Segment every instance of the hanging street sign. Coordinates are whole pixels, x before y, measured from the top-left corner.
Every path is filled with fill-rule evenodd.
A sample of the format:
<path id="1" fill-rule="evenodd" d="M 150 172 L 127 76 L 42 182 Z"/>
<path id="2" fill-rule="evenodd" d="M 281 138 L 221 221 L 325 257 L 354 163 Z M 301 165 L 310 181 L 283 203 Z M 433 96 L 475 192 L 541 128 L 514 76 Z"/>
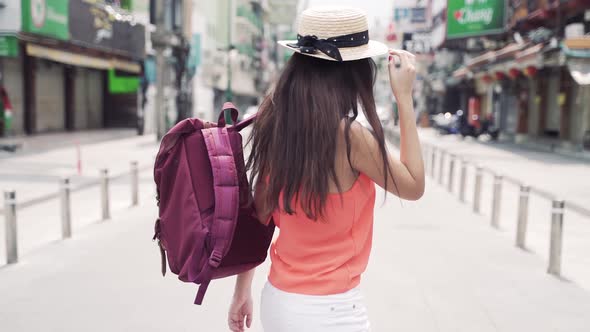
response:
<path id="1" fill-rule="evenodd" d="M 448 1 L 447 14 L 447 39 L 461 38 L 495 34 L 505 31 L 506 15 L 506 1 L 502 0 L 454 0 Z"/>

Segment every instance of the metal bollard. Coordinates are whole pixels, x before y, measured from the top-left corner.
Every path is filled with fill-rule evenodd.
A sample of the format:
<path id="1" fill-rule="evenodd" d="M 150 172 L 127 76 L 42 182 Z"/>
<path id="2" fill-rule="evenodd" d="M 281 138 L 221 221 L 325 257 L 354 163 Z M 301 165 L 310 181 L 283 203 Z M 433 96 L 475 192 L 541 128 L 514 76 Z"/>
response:
<path id="1" fill-rule="evenodd" d="M 132 206 L 137 206 L 139 202 L 139 172 L 138 163 L 137 161 L 133 161 L 132 163 L 131 161 L 131 190 L 132 202 Z"/>
<path id="2" fill-rule="evenodd" d="M 102 204 L 102 220 L 105 220 L 110 219 L 110 215 L 109 194 L 109 190 L 108 185 L 109 187 L 108 169 L 103 169 L 100 171 L 101 175 L 101 198 Z"/>
<path id="3" fill-rule="evenodd" d="M 436 157 L 436 148 L 433 146 L 432 145 L 431 151 L 431 155 L 430 170 L 430 174 L 432 179 L 436 178 L 435 177 L 435 173 Z"/>
<path id="4" fill-rule="evenodd" d="M 516 246 L 520 248 L 525 249 L 526 235 L 527 230 L 529 197 L 530 195 L 530 186 L 521 185 L 520 188 L 519 199 L 518 212 L 517 227 L 516 242 Z"/>
<path id="5" fill-rule="evenodd" d="M 62 229 L 62 239 L 70 238 L 72 234 L 71 227 L 71 202 L 70 195 L 71 197 L 70 178 L 64 178 L 61 180 L 60 187 L 61 213 Z"/>
<path id="6" fill-rule="evenodd" d="M 454 172 L 455 166 L 456 156 L 452 155 L 450 155 L 449 168 L 449 174 L 447 188 L 450 193 L 454 192 L 453 191 L 454 179 Z"/>
<path id="7" fill-rule="evenodd" d="M 474 189 L 473 210 L 476 213 L 480 213 L 480 209 L 481 191 L 482 183 L 483 169 L 479 166 L 477 166 L 476 169 L 475 184 Z"/>
<path id="8" fill-rule="evenodd" d="M 441 150 L 440 154 L 439 169 L 439 177 L 438 182 L 441 186 L 443 184 L 444 170 L 445 152 L 444 150 Z"/>
<path id="9" fill-rule="evenodd" d="M 16 194 L 17 193 L 13 190 L 9 191 L 5 191 L 4 194 L 5 206 L 4 210 L 5 216 L 5 228 L 6 244 L 6 248 L 7 264 L 13 264 L 18 262 L 17 225 L 17 217 Z"/>
<path id="10" fill-rule="evenodd" d="M 466 160 L 462 159 L 461 162 L 460 185 L 459 183 L 459 197 L 461 202 L 465 202 L 466 179 L 467 175 L 467 164 Z"/>
<path id="11" fill-rule="evenodd" d="M 492 200 L 491 226 L 498 228 L 499 224 L 501 204 L 502 180 L 502 175 L 494 175 L 493 195 Z"/>
<path id="12" fill-rule="evenodd" d="M 562 249 L 563 227 L 563 218 L 565 202 L 562 200 L 554 200 L 552 204 L 551 231 L 550 236 L 550 247 L 549 258 L 548 273 L 558 276 L 561 274 L 561 257 Z"/>

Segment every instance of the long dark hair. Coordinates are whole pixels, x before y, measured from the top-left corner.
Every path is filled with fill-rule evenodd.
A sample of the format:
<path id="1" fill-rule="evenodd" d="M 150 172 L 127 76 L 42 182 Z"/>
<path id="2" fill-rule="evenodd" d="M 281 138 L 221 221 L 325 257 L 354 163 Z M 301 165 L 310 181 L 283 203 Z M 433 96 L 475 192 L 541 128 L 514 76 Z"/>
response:
<path id="1" fill-rule="evenodd" d="M 246 166 L 251 172 L 251 184 L 259 177 L 264 177 L 266 182 L 265 204 L 270 213 L 281 206 L 288 215 L 295 213 L 292 204 L 294 198 L 309 218 L 315 220 L 322 216 L 329 192 L 329 179 L 332 179 L 341 193 L 342 189 L 336 174 L 335 157 L 338 131 L 343 119 L 345 120 L 345 138 L 348 161 L 352 168 L 350 156 L 351 151 L 350 126 L 359 113 L 359 103 L 372 129 L 373 135 L 377 139 L 382 156 L 385 181 L 385 186 L 390 172 L 383 129 L 377 115 L 373 92 L 373 87 L 376 77 L 376 63 L 371 59 L 340 62 L 324 60 L 295 53 L 287 63 L 274 89 L 263 101 L 249 141 L 252 149 Z M 283 201 L 281 205 L 279 199 L 281 192 Z"/>

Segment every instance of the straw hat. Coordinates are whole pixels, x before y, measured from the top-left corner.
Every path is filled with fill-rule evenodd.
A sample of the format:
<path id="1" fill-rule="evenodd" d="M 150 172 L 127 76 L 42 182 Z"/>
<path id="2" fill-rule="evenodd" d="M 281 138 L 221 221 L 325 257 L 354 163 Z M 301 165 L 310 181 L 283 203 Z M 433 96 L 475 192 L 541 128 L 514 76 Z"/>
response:
<path id="1" fill-rule="evenodd" d="M 298 26 L 298 40 L 289 40 L 277 41 L 280 45 L 302 54 L 333 61 L 348 61 L 384 55 L 388 53 L 388 48 L 385 44 L 369 39 L 367 17 L 363 11 L 355 8 L 341 7 L 317 7 L 305 10 L 302 14 Z"/>

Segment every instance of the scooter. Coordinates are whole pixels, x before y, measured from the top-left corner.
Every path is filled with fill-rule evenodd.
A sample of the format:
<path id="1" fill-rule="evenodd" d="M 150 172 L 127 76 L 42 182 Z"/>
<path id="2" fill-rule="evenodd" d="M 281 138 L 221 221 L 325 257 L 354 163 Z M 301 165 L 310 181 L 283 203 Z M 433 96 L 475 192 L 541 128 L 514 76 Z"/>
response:
<path id="1" fill-rule="evenodd" d="M 499 128 L 496 127 L 494 120 L 492 115 L 488 116 L 488 118 L 482 120 L 478 114 L 472 114 L 471 119 L 467 118 L 470 116 L 465 112 L 460 110 L 456 112 L 460 116 L 459 125 L 459 131 L 462 137 L 472 136 L 471 137 L 477 138 L 481 135 L 486 134 L 490 136 L 495 141 L 498 137 L 499 133 Z"/>
<path id="2" fill-rule="evenodd" d="M 452 134 L 456 134 L 460 133 L 460 116 L 462 115 L 462 111 L 458 111 L 456 114 L 452 114 L 449 112 L 436 114 L 431 117 L 433 129 L 434 128 L 437 130 L 439 134 L 445 135 Z"/>

